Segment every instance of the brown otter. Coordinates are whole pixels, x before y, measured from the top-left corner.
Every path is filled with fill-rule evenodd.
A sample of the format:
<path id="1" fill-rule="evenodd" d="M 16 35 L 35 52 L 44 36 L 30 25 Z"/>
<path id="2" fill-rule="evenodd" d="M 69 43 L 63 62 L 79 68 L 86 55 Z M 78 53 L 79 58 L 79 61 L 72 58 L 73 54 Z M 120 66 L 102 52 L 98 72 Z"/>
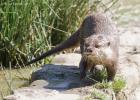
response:
<path id="1" fill-rule="evenodd" d="M 66 49 L 75 47 L 80 45 L 80 49 L 81 51 L 82 57 L 81 61 L 79 65 L 80 69 L 81 78 L 84 78 L 86 74 L 86 71 L 91 68 L 98 64 L 100 64 L 104 65 L 107 69 L 108 76 L 108 80 L 112 80 L 114 78 L 116 71 L 117 66 L 118 50 L 119 38 L 116 34 L 116 28 L 110 17 L 109 18 L 106 14 L 98 13 L 94 15 L 90 15 L 85 18 L 80 28 L 70 37 L 65 41 L 59 45 L 43 54 L 40 56 L 32 60 L 25 65 L 27 65 L 31 64 L 37 61 L 42 59 L 47 56 L 51 56 L 50 55 L 61 51 Z"/>
<path id="2" fill-rule="evenodd" d="M 97 65 L 102 65 L 107 69 L 108 79 L 109 80 L 113 80 L 116 73 L 117 68 L 118 52 L 117 46 L 118 46 L 117 40 L 117 36 L 113 35 L 109 35 L 99 34 L 98 35 L 94 35 L 89 37 L 84 40 L 84 44 L 83 47 L 84 49 L 82 54 L 82 58 L 80 64 L 80 68 L 81 78 L 84 78 L 86 76 L 86 72 L 87 70 L 91 70 Z M 115 41 L 116 41 L 115 43 L 114 41 Z M 114 43 L 113 45 L 113 41 Z"/>

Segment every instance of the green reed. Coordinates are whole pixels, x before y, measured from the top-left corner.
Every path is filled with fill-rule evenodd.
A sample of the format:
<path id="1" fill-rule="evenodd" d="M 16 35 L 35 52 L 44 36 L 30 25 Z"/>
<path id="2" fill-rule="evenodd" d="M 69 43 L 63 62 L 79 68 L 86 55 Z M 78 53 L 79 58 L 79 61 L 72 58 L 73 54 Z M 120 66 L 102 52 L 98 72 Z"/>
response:
<path id="1" fill-rule="evenodd" d="M 1 0 L 0 3 L 0 64 L 1 62 L 3 66 L 9 66 L 10 61 L 11 65 L 22 64 L 26 62 L 28 60 L 33 58 L 34 56 L 32 55 L 38 55 L 43 52 L 51 48 L 51 46 L 55 45 L 66 39 L 69 35 L 75 31 L 80 24 L 83 19 L 90 9 L 89 4 L 91 7 L 91 8 L 95 8 L 95 6 L 102 2 L 98 0 L 94 0 L 97 2 L 90 4 L 89 3 L 89 0 Z"/>

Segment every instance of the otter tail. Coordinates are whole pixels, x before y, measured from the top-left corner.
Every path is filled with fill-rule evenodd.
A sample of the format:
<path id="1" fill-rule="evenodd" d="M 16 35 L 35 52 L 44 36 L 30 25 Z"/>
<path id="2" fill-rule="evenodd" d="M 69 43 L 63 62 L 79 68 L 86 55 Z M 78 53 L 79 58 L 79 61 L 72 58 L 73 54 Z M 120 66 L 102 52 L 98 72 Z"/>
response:
<path id="1" fill-rule="evenodd" d="M 77 30 L 73 35 L 72 33 L 72 37 L 71 35 L 67 40 L 63 42 L 59 45 L 52 49 L 46 52 L 34 59 L 28 62 L 26 62 L 28 63 L 24 65 L 29 65 L 38 61 L 46 57 L 58 52 L 62 51 L 66 49 L 73 48 L 77 46 L 79 46 L 80 40 L 79 38 L 80 30 L 81 29 Z"/>

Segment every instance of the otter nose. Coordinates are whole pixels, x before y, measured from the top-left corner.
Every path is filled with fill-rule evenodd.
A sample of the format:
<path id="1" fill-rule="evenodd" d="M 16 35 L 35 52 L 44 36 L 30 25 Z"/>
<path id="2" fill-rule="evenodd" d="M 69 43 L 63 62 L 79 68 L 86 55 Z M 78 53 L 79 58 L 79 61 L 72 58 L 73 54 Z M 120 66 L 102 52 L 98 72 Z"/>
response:
<path id="1" fill-rule="evenodd" d="M 88 49 L 86 51 L 90 53 L 94 51 L 90 48 L 86 48 Z"/>

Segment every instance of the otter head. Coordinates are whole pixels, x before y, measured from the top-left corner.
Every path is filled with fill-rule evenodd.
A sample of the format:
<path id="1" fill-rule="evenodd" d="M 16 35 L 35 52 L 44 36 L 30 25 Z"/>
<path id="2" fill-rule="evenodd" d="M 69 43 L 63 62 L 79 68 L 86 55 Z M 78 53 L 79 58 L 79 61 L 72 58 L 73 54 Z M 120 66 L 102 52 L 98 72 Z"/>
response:
<path id="1" fill-rule="evenodd" d="M 89 63 L 92 62 L 94 64 L 103 64 L 106 60 L 112 58 L 110 57 L 112 54 L 112 49 L 110 47 L 110 41 L 108 37 L 102 34 L 98 35 L 94 35 L 90 37 L 85 39 L 84 42 L 84 49 L 83 58 L 89 62 Z"/>
<path id="2" fill-rule="evenodd" d="M 110 47 L 110 42 L 108 38 L 106 38 L 108 37 L 101 34 L 99 35 L 94 35 L 90 37 L 85 39 L 84 42 L 84 54 L 95 54 L 102 49 Z"/>

